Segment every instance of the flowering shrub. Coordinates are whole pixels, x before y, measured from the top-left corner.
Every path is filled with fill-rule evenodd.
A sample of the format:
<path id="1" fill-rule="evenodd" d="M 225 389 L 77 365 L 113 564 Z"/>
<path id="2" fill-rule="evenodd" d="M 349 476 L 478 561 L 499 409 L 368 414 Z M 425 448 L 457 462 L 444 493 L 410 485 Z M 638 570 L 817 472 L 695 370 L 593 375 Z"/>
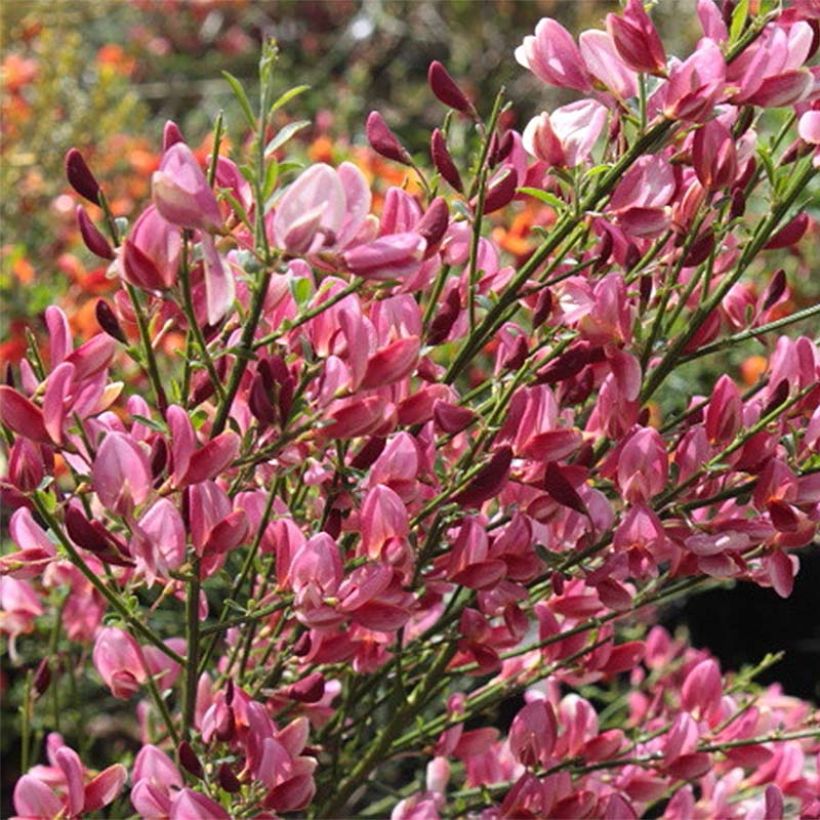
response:
<path id="1" fill-rule="evenodd" d="M 296 166 L 284 153 L 299 124 L 272 132 L 271 115 L 298 97 L 299 87 L 277 97 L 274 48 L 263 49 L 258 103 L 229 77 L 253 138 L 235 160 L 220 154 L 222 121 L 216 123 L 213 154 L 203 167 L 174 123 L 168 123 L 150 205 L 129 223 L 113 217 L 105 192 L 78 150 L 66 154 L 68 182 L 104 216 L 76 211 L 83 239 L 120 283 L 114 297 L 95 306 L 102 332 L 76 347 L 63 311 L 47 309 L 48 349 L 33 347 L 0 391 L 8 459 L 2 489 L 15 549 L 1 557 L 0 624 L 14 659 L 39 636 L 21 707 L 22 769 L 12 798 L 20 817 L 99 815 L 184 818 L 306 816 L 480 817 L 820 817 L 817 716 L 810 705 L 755 684 L 758 668 L 734 673 L 653 623 L 660 605 L 730 578 L 787 596 L 820 516 L 820 355 L 812 338 L 771 335 L 819 313 L 818 305 L 793 310 L 786 271 L 767 271 L 767 250 L 794 247 L 812 225 L 802 206 L 818 162 L 817 70 L 810 67 L 820 14 L 815 3 L 697 4 L 704 37 L 688 59 L 669 58 L 640 0 L 629 0 L 624 11 L 576 39 L 547 18 L 515 53 L 519 62 L 548 84 L 575 91 L 582 99 L 536 117 L 521 134 L 500 128 L 503 91 L 491 106 L 469 99 L 440 63 L 430 65 L 429 84 L 447 116 L 430 137 L 431 169 L 426 169 L 374 111 L 365 129 L 373 151 L 404 169 L 418 193 L 391 186 L 375 215 L 371 188 L 355 164 Z M 100 682 L 109 713 L 126 717 L 129 741 L 102 772 L 90 771 L 59 733 L 60 713 L 81 678 Z M 705 395 L 669 390 L 670 381 L 693 362 L 751 340 L 763 340 L 770 358 L 747 391 L 723 374 Z M 515 252 L 495 242 L 524 210 L 533 217 Z M 456 119 L 471 124 L 469 157 L 450 146 Z M 33 765 L 36 729 L 46 734 L 47 765 Z M 766 135 L 769 110 L 787 109 L 777 133 Z M 179 334 L 179 351 L 163 345 L 169 334 Z"/>

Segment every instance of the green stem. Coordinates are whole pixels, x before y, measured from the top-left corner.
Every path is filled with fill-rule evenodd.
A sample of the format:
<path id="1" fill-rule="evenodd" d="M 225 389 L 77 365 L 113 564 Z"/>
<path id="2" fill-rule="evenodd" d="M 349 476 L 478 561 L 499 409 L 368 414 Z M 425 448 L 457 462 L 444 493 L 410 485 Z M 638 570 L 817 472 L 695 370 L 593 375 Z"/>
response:
<path id="1" fill-rule="evenodd" d="M 184 738 L 188 738 L 194 722 L 198 676 L 199 638 L 200 559 L 195 557 L 192 563 L 192 578 L 188 585 L 186 604 L 186 657 L 184 672 L 183 715 L 182 734 Z"/>

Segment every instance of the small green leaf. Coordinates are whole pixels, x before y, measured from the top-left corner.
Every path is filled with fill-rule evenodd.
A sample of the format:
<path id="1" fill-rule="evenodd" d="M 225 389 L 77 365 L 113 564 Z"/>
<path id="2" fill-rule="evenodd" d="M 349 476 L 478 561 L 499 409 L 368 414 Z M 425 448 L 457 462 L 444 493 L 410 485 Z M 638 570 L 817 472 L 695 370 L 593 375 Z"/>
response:
<path id="1" fill-rule="evenodd" d="M 231 87 L 236 98 L 239 103 L 248 124 L 251 129 L 256 128 L 256 120 L 252 108 L 245 91 L 240 81 L 233 75 L 226 71 L 221 73 Z"/>
<path id="2" fill-rule="evenodd" d="M 153 419 L 137 414 L 132 414 L 132 419 L 153 430 L 160 433 L 166 433 L 167 430 L 165 425 Z"/>
<path id="3" fill-rule="evenodd" d="M 270 111 L 270 115 L 275 112 L 299 95 L 310 89 L 310 85 L 300 85 L 286 91 L 272 104 Z"/>
<path id="4" fill-rule="evenodd" d="M 275 159 L 271 158 L 266 168 L 264 185 L 263 186 L 263 200 L 267 201 L 270 197 L 274 190 L 279 176 L 279 164 Z"/>
<path id="5" fill-rule="evenodd" d="M 563 208 L 567 204 L 551 193 L 537 188 L 527 187 L 518 188 L 518 192 L 532 197 L 544 203 L 556 208 Z"/>
<path id="6" fill-rule="evenodd" d="M 219 198 L 226 200 L 231 206 L 235 213 L 245 226 L 251 229 L 250 221 L 247 213 L 244 207 L 231 192 L 225 189 L 222 189 L 219 194 Z"/>
<path id="7" fill-rule="evenodd" d="M 292 295 L 294 299 L 300 307 L 307 303 L 311 296 L 312 286 L 308 278 L 304 277 L 295 277 L 290 280 L 289 285 Z"/>
<path id="8" fill-rule="evenodd" d="M 730 30 L 730 42 L 734 43 L 739 39 L 746 25 L 749 14 L 749 4 L 748 0 L 741 0 L 732 12 Z"/>
<path id="9" fill-rule="evenodd" d="M 284 145 L 294 136 L 300 131 L 310 126 L 311 122 L 308 120 L 301 120 L 289 123 L 279 130 L 275 137 L 269 142 L 265 149 L 266 156 L 276 151 Z"/>

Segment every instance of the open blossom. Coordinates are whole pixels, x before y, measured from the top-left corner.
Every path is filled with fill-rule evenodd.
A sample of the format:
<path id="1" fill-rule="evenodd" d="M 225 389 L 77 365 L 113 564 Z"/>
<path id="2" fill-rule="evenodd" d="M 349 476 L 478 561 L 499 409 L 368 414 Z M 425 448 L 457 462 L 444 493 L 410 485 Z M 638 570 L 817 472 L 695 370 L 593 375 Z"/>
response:
<path id="1" fill-rule="evenodd" d="M 522 136 L 523 143 L 528 152 L 549 165 L 573 167 L 589 159 L 590 153 L 604 126 L 607 114 L 604 106 L 592 100 L 583 100 L 557 109 L 550 114 L 544 112 L 529 123 Z"/>

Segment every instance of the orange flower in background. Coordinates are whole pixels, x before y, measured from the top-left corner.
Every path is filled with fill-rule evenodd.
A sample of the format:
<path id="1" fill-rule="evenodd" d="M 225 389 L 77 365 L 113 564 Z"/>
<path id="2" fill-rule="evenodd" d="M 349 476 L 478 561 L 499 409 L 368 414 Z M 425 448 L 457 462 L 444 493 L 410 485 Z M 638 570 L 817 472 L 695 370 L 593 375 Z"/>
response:
<path id="1" fill-rule="evenodd" d="M 100 48 L 97 54 L 97 62 L 101 70 L 107 68 L 111 69 L 115 72 L 124 76 L 130 76 L 134 71 L 136 64 L 136 60 L 128 55 L 122 47 L 116 44 L 106 44 Z"/>
<path id="2" fill-rule="evenodd" d="M 492 232 L 493 238 L 504 250 L 516 256 L 522 256 L 528 253 L 532 248 L 531 233 L 534 226 L 548 227 L 555 223 L 556 217 L 554 210 L 530 199 L 528 199 L 523 210 L 516 214 L 508 228 L 501 225 L 495 227 Z"/>
<path id="3" fill-rule="evenodd" d="M 768 366 L 768 360 L 765 356 L 759 355 L 752 355 L 745 360 L 740 366 L 740 373 L 744 383 L 749 386 L 755 385 L 766 371 Z"/>
<path id="4" fill-rule="evenodd" d="M 36 60 L 31 58 L 25 58 L 18 54 L 10 53 L 2 60 L 2 81 L 8 93 L 15 94 L 19 93 L 22 89 L 36 78 L 38 71 L 38 64 Z"/>

